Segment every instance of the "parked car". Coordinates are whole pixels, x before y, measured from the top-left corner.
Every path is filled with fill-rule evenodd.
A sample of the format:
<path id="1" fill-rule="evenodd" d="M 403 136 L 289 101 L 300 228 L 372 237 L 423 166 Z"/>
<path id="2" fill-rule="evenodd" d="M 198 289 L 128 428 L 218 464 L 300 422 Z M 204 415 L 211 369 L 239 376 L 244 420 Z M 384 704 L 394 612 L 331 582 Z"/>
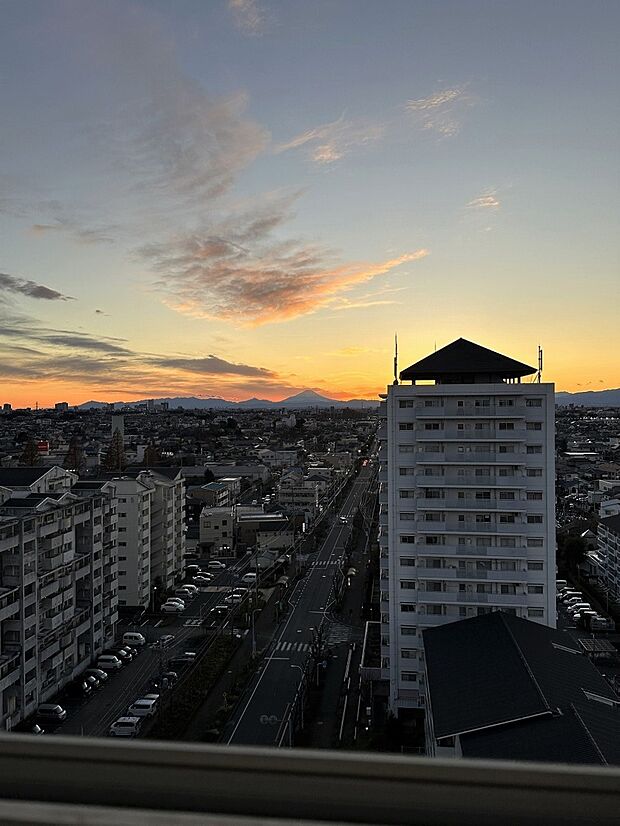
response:
<path id="1" fill-rule="evenodd" d="M 135 737 L 139 732 L 141 720 L 139 717 L 133 716 L 125 716 L 116 720 L 110 727 L 108 732 L 109 736 Z"/>
<path id="2" fill-rule="evenodd" d="M 175 636 L 171 634 L 165 634 L 160 637 L 156 645 L 160 648 L 166 648 L 170 646 L 175 640 Z"/>
<path id="3" fill-rule="evenodd" d="M 200 570 L 200 566 L 197 564 L 189 564 L 185 566 L 185 572 L 188 577 L 192 577 L 198 574 Z"/>
<path id="4" fill-rule="evenodd" d="M 108 680 L 109 676 L 107 672 L 100 668 L 93 668 L 95 667 L 87 669 L 83 672 L 85 676 L 93 676 L 97 678 L 100 682 L 100 684 L 104 684 Z"/>
<path id="5" fill-rule="evenodd" d="M 218 560 L 212 560 L 208 562 L 207 567 L 209 570 L 220 571 L 224 570 L 226 567 L 226 565 Z"/>
<path id="6" fill-rule="evenodd" d="M 210 614 L 213 614 L 219 617 L 223 616 L 227 614 L 229 610 L 229 606 L 225 604 L 220 604 L 210 609 Z"/>
<path id="7" fill-rule="evenodd" d="M 225 603 L 230 605 L 239 603 L 243 601 L 244 595 L 232 593 L 227 595 L 224 599 Z"/>
<path id="8" fill-rule="evenodd" d="M 83 698 L 88 697 L 93 693 L 93 686 L 81 679 L 77 679 L 70 682 L 66 685 L 64 690 L 67 696 Z"/>
<path id="9" fill-rule="evenodd" d="M 142 633 L 136 632 L 124 632 L 122 640 L 123 645 L 128 645 L 134 647 L 136 646 L 141 647 L 146 645 L 146 639 Z"/>
<path id="10" fill-rule="evenodd" d="M 110 671 L 116 671 L 121 669 L 123 664 L 118 656 L 111 654 L 101 654 L 97 660 L 96 667 L 107 672 Z"/>
<path id="11" fill-rule="evenodd" d="M 211 583 L 212 579 L 201 575 L 193 576 L 193 583 L 199 586 L 207 586 Z"/>
<path id="12" fill-rule="evenodd" d="M 42 735 L 46 732 L 39 724 L 31 720 L 27 720 L 21 722 L 15 726 L 12 730 L 13 732 L 20 733 L 22 732 L 32 734 L 38 736 Z"/>
<path id="13" fill-rule="evenodd" d="M 83 673 L 80 675 L 80 679 L 81 679 L 92 687 L 93 690 L 100 688 L 102 684 L 102 682 L 97 676 Z"/>
<path id="14" fill-rule="evenodd" d="M 150 683 L 150 692 L 158 693 L 175 685 L 178 680 L 178 672 L 170 670 L 163 673 L 152 679 Z"/>
<path id="15" fill-rule="evenodd" d="M 166 603 L 176 603 L 180 605 L 184 608 L 186 607 L 186 603 L 185 602 L 181 597 L 171 596 L 166 599 Z"/>
<path id="16" fill-rule="evenodd" d="M 179 654 L 170 659 L 168 664 L 171 668 L 182 667 L 180 668 L 186 667 L 190 665 L 195 661 L 196 657 L 196 652 L 184 652 L 181 654 Z"/>
<path id="17" fill-rule="evenodd" d="M 67 717 L 67 713 L 65 709 L 58 704 L 52 703 L 45 703 L 39 705 L 36 712 L 36 716 L 41 719 L 49 720 L 51 722 L 61 722 Z"/>
<path id="18" fill-rule="evenodd" d="M 110 654 L 116 656 L 120 659 L 123 664 L 129 664 L 133 659 L 133 655 L 129 651 L 129 650 L 123 647 L 114 647 L 116 648 L 111 648 L 104 651 L 104 654 Z"/>
<path id="19" fill-rule="evenodd" d="M 248 572 L 241 577 L 241 582 L 245 584 L 255 584 L 257 579 L 256 573 Z"/>
<path id="20" fill-rule="evenodd" d="M 165 602 L 161 607 L 161 612 L 165 614 L 170 613 L 168 614 L 183 613 L 185 610 L 185 606 L 174 602 Z"/>
<path id="21" fill-rule="evenodd" d="M 143 717 L 152 716 L 156 713 L 157 703 L 156 701 L 152 699 L 140 698 L 133 703 L 128 709 L 127 716 L 134 717 Z"/>

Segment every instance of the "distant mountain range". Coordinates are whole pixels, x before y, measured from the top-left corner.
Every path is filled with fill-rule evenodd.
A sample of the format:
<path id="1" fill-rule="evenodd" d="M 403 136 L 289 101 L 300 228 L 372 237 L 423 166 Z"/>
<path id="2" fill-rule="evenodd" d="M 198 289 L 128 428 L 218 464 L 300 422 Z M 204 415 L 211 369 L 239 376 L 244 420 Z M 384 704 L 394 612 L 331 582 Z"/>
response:
<path id="1" fill-rule="evenodd" d="M 352 399 L 347 401 L 335 400 L 321 395 L 311 390 L 305 390 L 297 394 L 279 401 L 253 398 L 239 402 L 231 401 L 217 397 L 202 398 L 194 397 L 181 397 L 159 398 L 153 399 L 156 404 L 167 402 L 170 409 L 182 408 L 187 409 L 236 410 L 251 409 L 277 410 L 282 408 L 291 410 L 313 408 L 340 408 L 373 409 L 378 407 L 379 400 Z M 96 401 L 88 401 L 78 406 L 78 409 L 85 410 L 93 408 L 103 408 L 108 407 L 108 403 Z M 116 408 L 137 406 L 146 404 L 147 400 L 143 400 L 113 402 Z"/>
<path id="2" fill-rule="evenodd" d="M 565 392 L 560 392 L 556 393 L 556 405 L 565 406 L 573 404 L 589 407 L 620 407 L 620 388 L 595 391 L 586 391 L 573 393 Z"/>

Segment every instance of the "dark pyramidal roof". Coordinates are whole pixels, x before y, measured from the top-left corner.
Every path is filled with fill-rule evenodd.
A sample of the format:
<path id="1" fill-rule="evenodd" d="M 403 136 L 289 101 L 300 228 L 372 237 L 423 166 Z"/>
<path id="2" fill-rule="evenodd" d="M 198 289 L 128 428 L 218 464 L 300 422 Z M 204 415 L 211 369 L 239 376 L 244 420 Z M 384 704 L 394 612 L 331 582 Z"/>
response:
<path id="1" fill-rule="evenodd" d="M 537 372 L 535 368 L 515 360 L 463 338 L 459 338 L 453 342 L 405 369 L 400 374 L 401 380 L 439 380 L 448 378 L 454 380 L 462 378 L 465 384 L 473 377 L 488 377 L 493 380 L 522 377 Z"/>

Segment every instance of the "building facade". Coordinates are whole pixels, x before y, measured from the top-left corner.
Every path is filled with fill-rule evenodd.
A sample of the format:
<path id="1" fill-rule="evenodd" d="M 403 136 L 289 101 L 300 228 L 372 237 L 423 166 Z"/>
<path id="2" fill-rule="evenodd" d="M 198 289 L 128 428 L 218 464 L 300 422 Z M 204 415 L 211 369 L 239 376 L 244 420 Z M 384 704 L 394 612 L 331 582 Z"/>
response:
<path id="1" fill-rule="evenodd" d="M 390 386 L 381 407 L 380 493 L 381 677 L 389 681 L 391 710 L 424 707 L 424 656 L 422 632 L 427 628 L 498 610 L 551 626 L 555 626 L 555 543 L 554 388 L 552 384 L 520 383 L 520 377 L 536 372 L 533 368 L 461 339 L 401 372 L 403 383 Z"/>
<path id="2" fill-rule="evenodd" d="M 112 491 L 98 491 L 84 498 L 70 493 L 41 494 L 29 493 L 9 499 L 0 509 L 0 729 L 11 729 L 87 667 L 96 656 L 115 639 L 117 620 L 116 506 Z"/>

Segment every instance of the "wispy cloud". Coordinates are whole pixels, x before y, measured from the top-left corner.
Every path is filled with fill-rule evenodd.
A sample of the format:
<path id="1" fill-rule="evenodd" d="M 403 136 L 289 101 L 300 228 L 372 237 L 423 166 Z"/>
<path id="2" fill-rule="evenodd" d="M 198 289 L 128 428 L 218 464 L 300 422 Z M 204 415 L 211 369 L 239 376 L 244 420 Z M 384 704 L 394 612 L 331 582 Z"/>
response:
<path id="1" fill-rule="evenodd" d="M 56 218 L 53 223 L 36 223 L 31 226 L 30 230 L 35 235 L 42 236 L 50 234 L 67 234 L 79 243 L 84 244 L 109 243 L 114 241 L 116 232 L 120 229 L 115 225 L 99 227 L 88 227 L 82 226 L 77 222 L 69 219 L 61 218 Z"/>
<path id="2" fill-rule="evenodd" d="M 4 273 L 0 273 L 0 301 L 6 300 L 7 296 L 14 295 L 20 295 L 36 299 L 65 301 L 74 299 L 70 296 L 65 295 L 58 291 L 35 282 L 31 280 L 21 278 Z"/>
<path id="3" fill-rule="evenodd" d="M 473 96 L 468 92 L 467 85 L 443 89 L 427 97 L 408 100 L 404 107 L 412 115 L 421 128 L 437 132 L 443 137 L 450 137 L 456 135 L 461 129 L 464 111 L 475 103 Z"/>
<path id="4" fill-rule="evenodd" d="M 339 265 L 329 251 L 296 239 L 278 241 L 272 234 L 290 218 L 291 198 L 276 200 L 251 212 L 229 217 L 226 221 L 203 232 L 178 237 L 167 242 L 144 247 L 140 252 L 160 275 L 157 286 L 163 293 L 168 306 L 193 317 L 223 319 L 247 326 L 290 320 L 331 304 L 355 286 L 372 280 L 403 264 L 428 256 L 428 250 L 420 249 L 377 262 L 350 262 Z"/>
<path id="5" fill-rule="evenodd" d="M 356 149 L 376 142 L 382 137 L 385 131 L 385 126 L 377 123 L 363 123 L 346 120 L 344 114 L 335 121 L 318 126 L 303 132 L 288 141 L 276 145 L 274 151 L 278 153 L 305 147 L 309 158 L 314 162 L 321 165 L 329 165 L 341 159 Z"/>
<path id="6" fill-rule="evenodd" d="M 257 36 L 263 34 L 265 30 L 266 20 L 264 11 L 256 0 L 228 0 L 228 7 L 233 16 L 233 20 L 237 28 L 246 35 Z"/>
<path id="7" fill-rule="evenodd" d="M 467 208 L 476 210 L 497 209 L 500 207 L 500 202 L 495 191 L 489 191 L 469 201 L 466 205 Z"/>
<path id="8" fill-rule="evenodd" d="M 172 370 L 183 370 L 202 375 L 216 376 L 225 375 L 237 375 L 264 378 L 275 378 L 276 372 L 265 368 L 230 362 L 213 355 L 201 358 L 163 357 L 152 358 L 149 363 Z"/>

